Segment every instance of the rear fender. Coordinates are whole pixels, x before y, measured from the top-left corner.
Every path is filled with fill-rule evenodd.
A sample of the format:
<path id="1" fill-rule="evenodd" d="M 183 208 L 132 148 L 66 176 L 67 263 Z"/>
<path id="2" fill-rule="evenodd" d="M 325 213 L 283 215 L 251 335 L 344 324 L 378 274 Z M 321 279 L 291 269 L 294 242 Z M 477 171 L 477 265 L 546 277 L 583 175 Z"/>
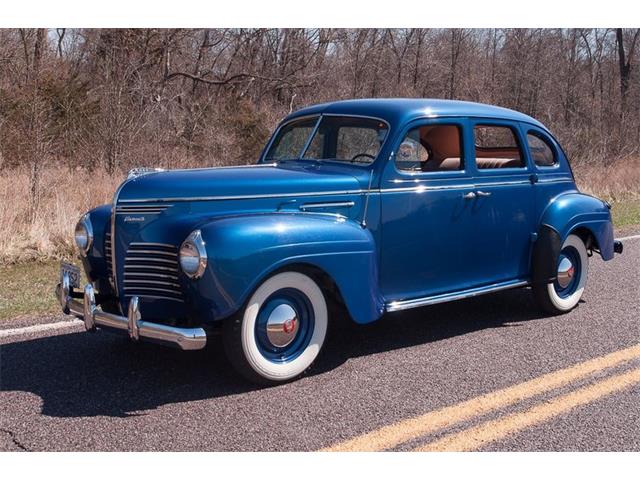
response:
<path id="1" fill-rule="evenodd" d="M 612 222 L 609 208 L 603 201 L 591 196 L 579 193 L 567 193 L 554 198 L 544 212 L 542 216 L 537 238 L 533 248 L 532 257 L 532 282 L 546 282 L 554 280 L 556 273 L 556 262 L 562 245 L 568 236 L 573 233 L 583 236 L 587 233 L 593 236 L 595 243 L 593 247 L 599 251 L 603 260 L 610 260 L 614 255 L 614 238 Z"/>
<path id="2" fill-rule="evenodd" d="M 265 278 L 279 270 L 301 265 L 308 265 L 321 270 L 329 276 L 336 285 L 351 317 L 358 323 L 367 323 L 378 319 L 383 311 L 383 300 L 378 288 L 377 265 L 374 240 L 370 232 L 354 222 L 336 215 L 300 213 L 270 213 L 219 218 L 199 226 L 206 245 L 208 264 L 203 277 L 190 283 L 191 294 L 200 298 L 196 303 L 202 304 L 210 313 L 209 318 L 220 319 L 238 312 L 250 295 Z"/>

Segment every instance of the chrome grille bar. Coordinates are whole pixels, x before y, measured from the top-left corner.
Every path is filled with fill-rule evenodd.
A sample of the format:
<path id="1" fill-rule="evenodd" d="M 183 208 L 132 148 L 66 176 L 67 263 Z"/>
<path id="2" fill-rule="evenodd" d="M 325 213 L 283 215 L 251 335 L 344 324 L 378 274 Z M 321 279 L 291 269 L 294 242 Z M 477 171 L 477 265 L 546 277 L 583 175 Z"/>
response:
<path id="1" fill-rule="evenodd" d="M 113 281 L 113 277 L 112 254 L 112 246 L 111 231 L 105 232 L 104 251 L 104 257 L 107 269 L 107 273 L 110 280 Z"/>
<path id="2" fill-rule="evenodd" d="M 183 296 L 179 281 L 177 256 L 178 252 L 177 247 L 169 244 L 149 242 L 132 242 L 129 246 L 125 260 L 124 271 L 124 296 L 129 297 L 137 296 L 145 298 L 155 298 L 178 301 L 183 301 Z"/>
<path id="3" fill-rule="evenodd" d="M 178 266 L 177 265 L 177 260 L 168 259 L 162 258 L 158 258 L 136 257 L 127 257 L 126 256 L 125 261 L 127 264 L 131 264 L 129 263 L 135 261 L 150 262 L 148 261 L 156 262 L 160 262 Z M 134 253 L 139 253 L 137 252 L 131 252 Z"/>

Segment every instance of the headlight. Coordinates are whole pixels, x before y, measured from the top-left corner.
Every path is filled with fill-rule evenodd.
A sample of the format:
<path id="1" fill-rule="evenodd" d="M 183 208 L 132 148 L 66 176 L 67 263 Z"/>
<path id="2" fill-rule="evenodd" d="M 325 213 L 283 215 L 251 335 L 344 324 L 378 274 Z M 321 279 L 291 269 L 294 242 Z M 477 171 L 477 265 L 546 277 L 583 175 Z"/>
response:
<path id="1" fill-rule="evenodd" d="M 204 242 L 202 238 L 200 230 L 194 230 L 182 244 L 179 254 L 180 266 L 184 273 L 191 278 L 198 278 L 202 276 L 207 264 L 207 256 Z"/>
<path id="2" fill-rule="evenodd" d="M 82 256 L 86 256 L 93 243 L 93 231 L 89 216 L 90 215 L 86 214 L 80 220 L 77 224 L 75 230 L 75 242 Z"/>

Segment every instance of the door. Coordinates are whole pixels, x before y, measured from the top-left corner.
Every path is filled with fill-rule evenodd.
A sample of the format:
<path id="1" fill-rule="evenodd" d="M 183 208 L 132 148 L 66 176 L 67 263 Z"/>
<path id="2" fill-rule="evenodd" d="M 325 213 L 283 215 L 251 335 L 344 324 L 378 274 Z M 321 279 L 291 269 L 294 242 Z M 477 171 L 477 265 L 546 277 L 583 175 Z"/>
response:
<path id="1" fill-rule="evenodd" d="M 394 153 L 384 169 L 381 184 L 381 221 L 380 284 L 382 292 L 387 302 L 424 297 L 471 287 L 474 280 L 469 277 L 467 267 L 475 255 L 468 247 L 469 239 L 474 237 L 473 226 L 469 224 L 474 186 L 469 172 L 467 154 L 469 146 L 463 134 L 466 119 L 433 119 L 413 122 L 400 133 L 393 148 Z"/>
<path id="2" fill-rule="evenodd" d="M 504 121 L 474 119 L 469 130 L 473 137 L 473 170 L 475 194 L 467 221 L 469 230 L 474 233 L 468 239 L 469 249 L 474 252 L 474 260 L 467 265 L 467 275 L 480 286 L 514 280 L 525 280 L 529 275 L 530 254 L 534 237 L 535 198 L 532 177 L 533 171 L 523 148 L 525 144 L 518 124 Z"/>

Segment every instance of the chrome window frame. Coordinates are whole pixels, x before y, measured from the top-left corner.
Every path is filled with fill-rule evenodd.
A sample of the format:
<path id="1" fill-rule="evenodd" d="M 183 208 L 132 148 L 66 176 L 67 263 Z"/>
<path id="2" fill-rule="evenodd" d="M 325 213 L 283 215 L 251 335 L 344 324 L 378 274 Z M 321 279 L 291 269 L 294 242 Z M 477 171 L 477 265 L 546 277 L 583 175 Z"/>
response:
<path id="1" fill-rule="evenodd" d="M 435 179 L 440 178 L 445 179 L 452 178 L 465 177 L 469 176 L 468 165 L 468 156 L 465 141 L 465 126 L 464 121 L 467 117 L 447 116 L 421 116 L 406 122 L 404 126 L 396 135 L 396 139 L 388 160 L 393 166 L 395 177 L 394 183 L 402 183 L 419 181 L 423 179 Z M 397 150 L 410 131 L 416 128 L 420 128 L 426 125 L 446 125 L 455 126 L 459 129 L 461 153 L 462 168 L 455 170 L 413 171 L 400 169 L 396 163 L 397 157 Z"/>
<path id="2" fill-rule="evenodd" d="M 474 175 L 478 178 L 496 176 L 531 174 L 535 169 L 530 161 L 528 149 L 526 144 L 526 135 L 524 135 L 519 122 L 504 119 L 488 117 L 474 117 L 470 119 L 469 127 L 472 140 L 473 151 L 468 153 L 473 154 L 473 161 Z M 478 146 L 476 142 L 476 127 L 488 127 L 507 128 L 512 132 L 518 148 L 522 165 L 518 167 L 496 168 L 479 168 L 477 162 L 476 150 Z"/>

